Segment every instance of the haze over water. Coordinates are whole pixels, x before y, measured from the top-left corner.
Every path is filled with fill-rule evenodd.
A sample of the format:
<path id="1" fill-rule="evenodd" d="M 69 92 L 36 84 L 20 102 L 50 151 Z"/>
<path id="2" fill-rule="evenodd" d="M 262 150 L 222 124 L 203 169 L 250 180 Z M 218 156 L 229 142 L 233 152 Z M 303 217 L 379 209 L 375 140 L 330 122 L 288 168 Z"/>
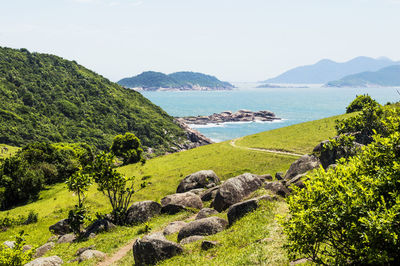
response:
<path id="1" fill-rule="evenodd" d="M 259 83 L 235 83 L 236 89 L 232 91 L 178 91 L 140 92 L 146 97 L 161 107 L 172 116 L 186 116 L 209 115 L 228 110 L 234 112 L 241 109 L 245 109 L 253 111 L 266 110 L 273 112 L 283 120 L 272 122 L 247 122 L 200 125 L 190 125 L 216 142 L 227 140 L 308 121 L 314 120 L 345 113 L 346 106 L 359 94 L 368 94 L 382 104 L 389 102 L 399 101 L 400 97 L 395 88 L 328 88 L 313 85 L 309 88 L 255 88 Z"/>

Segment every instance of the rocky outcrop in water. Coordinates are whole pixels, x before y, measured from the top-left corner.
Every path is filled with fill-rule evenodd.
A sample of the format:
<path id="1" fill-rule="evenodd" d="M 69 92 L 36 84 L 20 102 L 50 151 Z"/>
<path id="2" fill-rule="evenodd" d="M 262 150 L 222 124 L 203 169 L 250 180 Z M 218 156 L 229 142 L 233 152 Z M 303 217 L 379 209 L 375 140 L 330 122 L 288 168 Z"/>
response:
<path id="1" fill-rule="evenodd" d="M 264 121 L 269 121 L 280 120 L 281 118 L 276 117 L 274 113 L 269 111 L 259 111 L 255 112 L 247 110 L 240 110 L 236 112 L 225 111 L 219 114 L 215 113 L 209 116 L 194 116 L 177 118 L 177 121 L 182 122 L 186 124 L 192 124 L 203 125 L 213 123 L 236 122 L 241 122 Z"/>

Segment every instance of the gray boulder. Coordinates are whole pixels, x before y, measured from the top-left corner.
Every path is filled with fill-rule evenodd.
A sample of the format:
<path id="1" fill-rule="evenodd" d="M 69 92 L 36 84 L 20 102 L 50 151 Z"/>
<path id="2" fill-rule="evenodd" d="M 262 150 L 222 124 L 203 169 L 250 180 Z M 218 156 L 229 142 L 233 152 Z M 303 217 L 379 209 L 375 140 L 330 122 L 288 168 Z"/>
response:
<path id="1" fill-rule="evenodd" d="M 235 204 L 229 207 L 227 215 L 228 217 L 229 226 L 230 225 L 234 224 L 233 223 L 241 218 L 247 214 L 255 210 L 259 207 L 259 201 L 262 200 L 266 200 L 270 201 L 274 200 L 274 198 L 269 196 L 264 196 L 256 198 L 255 198 L 241 202 Z"/>
<path id="2" fill-rule="evenodd" d="M 57 244 L 67 243 L 71 243 L 75 241 L 76 240 L 76 236 L 73 234 L 67 234 L 62 236 L 58 239 Z"/>
<path id="3" fill-rule="evenodd" d="M 302 157 L 297 160 L 291 165 L 284 178 L 285 180 L 289 180 L 297 176 L 305 173 L 311 170 L 319 167 L 320 163 L 320 161 L 316 156 L 312 155 L 303 155 Z"/>
<path id="4" fill-rule="evenodd" d="M 79 256 L 84 252 L 88 250 L 91 250 L 96 246 L 92 245 L 91 246 L 85 247 L 80 248 L 76 251 L 75 256 Z"/>
<path id="5" fill-rule="evenodd" d="M 184 226 L 179 232 L 178 237 L 178 241 L 180 241 L 185 238 L 191 236 L 198 235 L 203 236 L 215 234 L 219 232 L 224 230 L 227 227 L 228 223 L 227 221 L 221 218 L 217 217 L 209 217 L 202 219 L 193 221 Z"/>
<path id="6" fill-rule="evenodd" d="M 294 177 L 290 180 L 286 182 L 286 186 L 287 186 L 290 192 L 291 192 L 292 188 L 290 187 L 295 186 L 296 186 L 300 188 L 304 188 L 305 187 L 303 178 L 304 179 L 306 175 L 307 174 L 301 174 Z"/>
<path id="7" fill-rule="evenodd" d="M 258 175 L 258 179 L 259 177 L 263 182 L 269 180 L 267 181 L 272 181 L 273 179 L 272 175 L 270 174 L 265 174 L 263 175 Z"/>
<path id="8" fill-rule="evenodd" d="M 130 224 L 134 224 L 143 223 L 147 221 L 151 218 L 161 213 L 161 208 L 162 208 L 160 204 L 156 202 L 152 201 L 140 201 L 142 202 L 137 202 L 132 205 L 128 210 L 127 217 L 127 223 Z"/>
<path id="9" fill-rule="evenodd" d="M 219 244 L 217 241 L 212 241 L 204 240 L 201 245 L 201 249 L 204 250 L 208 250 L 212 248 L 213 248 Z"/>
<path id="10" fill-rule="evenodd" d="M 194 242 L 204 239 L 204 236 L 194 235 L 195 236 L 190 236 L 181 240 L 180 243 L 182 245 L 184 245 Z"/>
<path id="11" fill-rule="evenodd" d="M 177 189 L 177 193 L 181 193 L 189 191 L 193 189 L 201 188 L 205 188 L 213 184 L 213 187 L 214 186 L 220 183 L 220 180 L 213 170 L 202 170 L 187 176 L 181 181 Z"/>
<path id="12" fill-rule="evenodd" d="M 215 197 L 217 193 L 219 188 L 220 188 L 220 184 L 219 186 L 216 186 L 208 189 L 201 194 L 201 200 L 205 202 L 207 201 L 214 200 Z"/>
<path id="13" fill-rule="evenodd" d="M 94 258 L 99 258 L 101 259 L 106 257 L 106 254 L 102 252 L 101 251 L 88 249 L 89 250 L 87 250 L 80 254 L 79 259 L 78 261 L 80 262 Z"/>
<path id="14" fill-rule="evenodd" d="M 2 244 L 8 248 L 13 249 L 15 245 L 15 241 L 6 241 Z"/>
<path id="15" fill-rule="evenodd" d="M 212 205 L 216 210 L 220 212 L 226 210 L 230 206 L 240 201 L 244 198 L 248 196 L 253 192 L 259 188 L 263 184 L 262 180 L 256 175 L 246 173 L 239 176 L 229 179 L 222 184 L 218 190 L 216 194 L 215 198 L 212 203 Z"/>
<path id="16" fill-rule="evenodd" d="M 137 239 L 133 245 L 133 254 L 135 262 L 135 265 L 154 265 L 158 262 L 172 257 L 180 254 L 183 252 L 183 248 L 178 244 L 167 240 L 159 234 L 154 234 L 152 235 L 145 236 L 141 239 Z"/>
<path id="17" fill-rule="evenodd" d="M 187 207 L 199 209 L 202 209 L 203 205 L 203 204 L 200 197 L 199 196 L 195 194 L 190 192 L 185 192 L 187 193 L 178 193 L 170 195 L 167 196 L 161 199 L 161 203 L 163 210 L 161 211 L 169 213 L 170 212 L 166 211 L 170 207 L 178 206 L 183 208 Z"/>
<path id="18" fill-rule="evenodd" d="M 167 225 L 163 232 L 164 235 L 168 235 L 173 234 L 179 232 L 181 228 L 187 224 L 186 222 L 180 221 L 174 221 L 176 222 L 171 222 L 171 223 Z"/>
<path id="19" fill-rule="evenodd" d="M 116 228 L 116 226 L 111 222 L 107 219 L 98 219 L 93 223 L 87 228 L 86 227 L 86 231 L 83 236 L 85 238 L 90 238 L 88 237 L 92 234 L 97 234 L 106 231 L 110 231 Z"/>
<path id="20" fill-rule="evenodd" d="M 199 196 L 200 196 L 204 193 L 205 189 L 203 188 L 199 188 L 197 189 L 193 189 L 189 191 L 187 191 L 195 194 Z"/>
<path id="21" fill-rule="evenodd" d="M 63 263 L 62 259 L 60 257 L 56 256 L 53 256 L 49 257 L 44 257 L 38 258 L 24 265 L 27 266 L 55 266 L 62 265 Z"/>
<path id="22" fill-rule="evenodd" d="M 264 188 L 267 190 L 269 190 L 277 195 L 284 197 L 288 196 L 290 192 L 286 186 L 282 183 L 278 181 L 273 181 L 275 182 L 265 182 L 264 184 Z"/>
<path id="23" fill-rule="evenodd" d="M 69 221 L 68 219 L 64 219 L 54 224 L 49 227 L 50 232 L 51 232 L 58 235 L 62 235 L 67 234 L 72 232 L 72 231 L 69 225 Z"/>
<path id="24" fill-rule="evenodd" d="M 55 244 L 54 242 L 49 242 L 45 244 L 36 249 L 36 251 L 34 255 L 34 257 L 41 257 L 46 253 L 53 248 L 54 248 Z"/>
<path id="25" fill-rule="evenodd" d="M 204 208 L 202 209 L 201 209 L 197 215 L 196 214 L 195 220 L 203 219 L 218 213 L 216 210 L 209 208 Z"/>
<path id="26" fill-rule="evenodd" d="M 282 172 L 277 172 L 275 175 L 275 179 L 278 180 L 283 180 L 284 178 L 284 173 Z"/>

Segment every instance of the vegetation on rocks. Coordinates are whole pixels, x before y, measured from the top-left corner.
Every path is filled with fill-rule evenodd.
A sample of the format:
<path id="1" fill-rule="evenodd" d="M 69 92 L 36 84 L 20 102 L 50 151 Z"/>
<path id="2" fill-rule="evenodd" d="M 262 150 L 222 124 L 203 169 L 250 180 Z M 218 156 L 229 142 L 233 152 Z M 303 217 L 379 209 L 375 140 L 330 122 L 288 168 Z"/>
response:
<path id="1" fill-rule="evenodd" d="M 377 102 L 368 95 L 358 95 L 360 96 L 356 96 L 356 99 L 352 101 L 346 109 L 346 113 L 350 113 L 358 111 L 362 111 L 363 109 L 369 105 L 373 107 L 379 106 L 379 103 Z"/>

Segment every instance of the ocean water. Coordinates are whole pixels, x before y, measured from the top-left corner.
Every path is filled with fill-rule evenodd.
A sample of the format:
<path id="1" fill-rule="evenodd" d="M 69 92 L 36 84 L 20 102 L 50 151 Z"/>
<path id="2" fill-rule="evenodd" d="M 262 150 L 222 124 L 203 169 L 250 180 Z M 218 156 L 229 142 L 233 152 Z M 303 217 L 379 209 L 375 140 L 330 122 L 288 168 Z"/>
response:
<path id="1" fill-rule="evenodd" d="M 247 122 L 201 125 L 193 125 L 191 126 L 216 142 L 227 140 L 308 121 L 345 113 L 346 106 L 358 95 L 368 94 L 382 104 L 400 101 L 400 97 L 395 88 L 329 88 L 313 85 L 308 88 L 255 88 L 259 83 L 235 83 L 236 89 L 232 91 L 177 91 L 143 92 L 141 93 L 154 103 L 160 106 L 168 113 L 173 116 L 185 116 L 208 115 L 225 111 L 230 111 L 234 112 L 241 109 L 245 109 L 253 111 L 268 110 L 273 112 L 283 120 L 271 122 Z"/>

